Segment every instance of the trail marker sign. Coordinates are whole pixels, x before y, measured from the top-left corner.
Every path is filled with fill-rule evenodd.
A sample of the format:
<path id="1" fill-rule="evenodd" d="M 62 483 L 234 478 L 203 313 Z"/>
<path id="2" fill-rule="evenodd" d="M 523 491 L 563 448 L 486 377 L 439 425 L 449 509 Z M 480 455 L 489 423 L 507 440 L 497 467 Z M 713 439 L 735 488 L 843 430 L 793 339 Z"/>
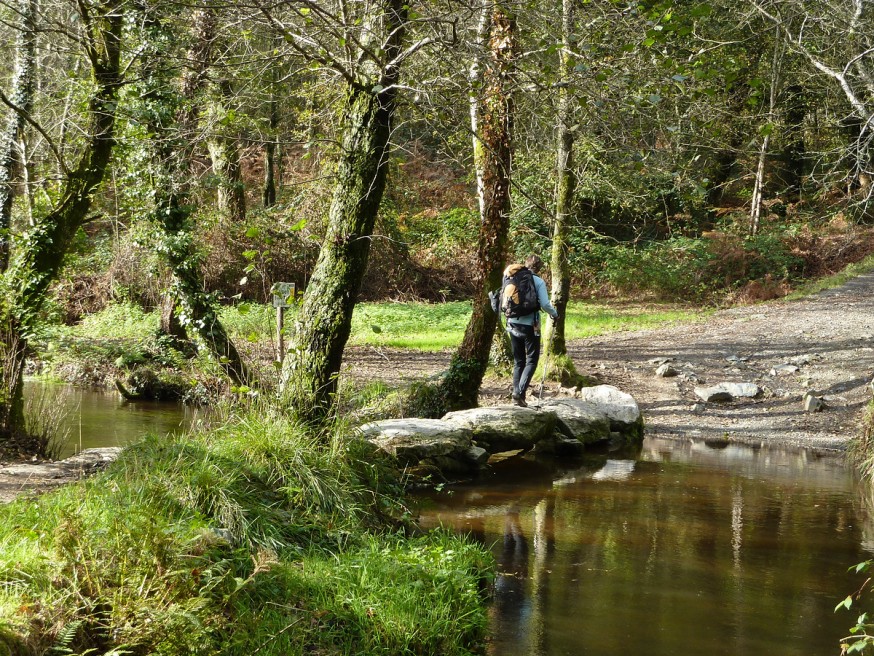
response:
<path id="1" fill-rule="evenodd" d="M 287 308 L 292 306 L 296 299 L 296 284 L 292 282 L 275 282 L 271 288 L 272 298 L 272 305 L 276 308 Z"/>
<path id="2" fill-rule="evenodd" d="M 285 310 L 290 307 L 295 303 L 297 294 L 296 289 L 296 284 L 288 282 L 275 282 L 271 288 L 272 298 L 272 304 L 277 310 L 277 361 L 281 364 L 283 361 L 285 353 L 284 334 L 284 320 Z"/>

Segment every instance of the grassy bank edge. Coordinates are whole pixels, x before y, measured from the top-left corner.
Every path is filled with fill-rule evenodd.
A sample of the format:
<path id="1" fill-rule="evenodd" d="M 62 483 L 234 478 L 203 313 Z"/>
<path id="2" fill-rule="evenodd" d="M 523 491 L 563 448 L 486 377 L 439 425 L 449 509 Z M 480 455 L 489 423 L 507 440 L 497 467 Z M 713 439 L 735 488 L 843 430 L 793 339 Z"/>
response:
<path id="1" fill-rule="evenodd" d="M 118 462 L 96 477 L 35 499 L 22 499 L 0 509 L 0 654 L 88 653 L 93 654 L 283 654 L 470 654 L 476 651 L 485 631 L 485 594 L 494 564 L 487 549 L 471 540 L 439 531 L 420 535 L 413 530 L 394 469 L 340 429 L 329 435 L 313 436 L 282 417 L 259 410 L 195 435 L 159 439 L 151 437 L 125 451 Z"/>
<path id="2" fill-rule="evenodd" d="M 854 278 L 874 271 L 874 255 L 870 255 L 859 262 L 847 265 L 843 270 L 835 274 L 814 280 L 809 281 L 785 297 L 788 300 L 799 300 L 823 291 L 836 288 L 848 282 Z"/>

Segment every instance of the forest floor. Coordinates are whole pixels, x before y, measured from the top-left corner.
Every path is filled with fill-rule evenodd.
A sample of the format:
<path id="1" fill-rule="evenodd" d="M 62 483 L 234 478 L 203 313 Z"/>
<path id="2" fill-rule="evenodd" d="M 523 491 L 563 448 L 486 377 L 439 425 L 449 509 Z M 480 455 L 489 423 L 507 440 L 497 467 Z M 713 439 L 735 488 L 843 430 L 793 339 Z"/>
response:
<path id="1" fill-rule="evenodd" d="M 841 453 L 850 439 L 860 434 L 862 413 L 872 397 L 871 382 L 874 371 L 874 272 L 855 278 L 843 286 L 796 301 L 779 301 L 718 311 L 695 323 L 677 323 L 656 329 L 615 333 L 571 342 L 567 347 L 579 371 L 631 394 L 641 406 L 648 434 L 685 440 L 730 441 L 750 444 L 801 448 L 823 453 Z M 359 380 L 382 379 L 391 384 L 438 375 L 448 364 L 451 354 L 360 348 L 348 353 L 345 373 Z M 695 394 L 695 389 L 725 382 L 756 383 L 762 390 L 757 397 L 705 403 Z M 488 378 L 483 385 L 481 405 L 509 402 L 510 382 L 509 378 Z M 824 401 L 821 411 L 805 412 L 804 396 L 808 391 Z M 659 378 L 654 371 L 666 359 L 679 375 Z M 547 382 L 544 397 L 558 393 L 557 384 Z M 529 395 L 538 393 L 539 381 L 533 382 Z"/>

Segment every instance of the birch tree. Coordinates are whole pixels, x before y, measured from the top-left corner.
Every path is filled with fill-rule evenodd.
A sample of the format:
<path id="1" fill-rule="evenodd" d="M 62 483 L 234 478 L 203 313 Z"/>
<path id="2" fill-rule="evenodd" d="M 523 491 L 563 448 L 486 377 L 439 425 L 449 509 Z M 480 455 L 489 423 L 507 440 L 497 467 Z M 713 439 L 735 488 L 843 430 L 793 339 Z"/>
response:
<path id="1" fill-rule="evenodd" d="M 69 35 L 76 46 L 81 48 L 90 69 L 89 95 L 84 117 L 84 137 L 75 163 L 71 164 L 63 160 L 60 152 L 55 148 L 63 175 L 56 202 L 44 216 L 40 217 L 16 239 L 1 281 L 0 324 L 0 440 L 9 440 L 23 434 L 22 375 L 26 353 L 49 285 L 57 276 L 59 269 L 77 231 L 88 219 L 94 193 L 103 180 L 115 141 L 115 121 L 119 88 L 122 82 L 121 43 L 125 5 L 103 0 L 79 1 L 64 7 L 63 16 L 76 16 L 75 24 L 65 24 L 56 33 Z M 12 102 L 4 94 L 3 99 L 9 111 L 23 116 L 28 123 L 50 140 L 46 129 L 23 108 Z"/>

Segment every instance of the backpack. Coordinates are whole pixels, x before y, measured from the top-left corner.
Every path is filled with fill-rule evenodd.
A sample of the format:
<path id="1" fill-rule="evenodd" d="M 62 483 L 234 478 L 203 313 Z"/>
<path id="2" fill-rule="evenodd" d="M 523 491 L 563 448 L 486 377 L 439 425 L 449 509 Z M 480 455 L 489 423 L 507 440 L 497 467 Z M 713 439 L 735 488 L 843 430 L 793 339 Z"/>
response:
<path id="1" fill-rule="evenodd" d="M 505 276 L 502 283 L 501 296 L 501 308 L 507 318 L 516 318 L 532 314 L 541 310 L 534 281 L 533 273 L 525 267 L 521 267 L 510 276 Z"/>

